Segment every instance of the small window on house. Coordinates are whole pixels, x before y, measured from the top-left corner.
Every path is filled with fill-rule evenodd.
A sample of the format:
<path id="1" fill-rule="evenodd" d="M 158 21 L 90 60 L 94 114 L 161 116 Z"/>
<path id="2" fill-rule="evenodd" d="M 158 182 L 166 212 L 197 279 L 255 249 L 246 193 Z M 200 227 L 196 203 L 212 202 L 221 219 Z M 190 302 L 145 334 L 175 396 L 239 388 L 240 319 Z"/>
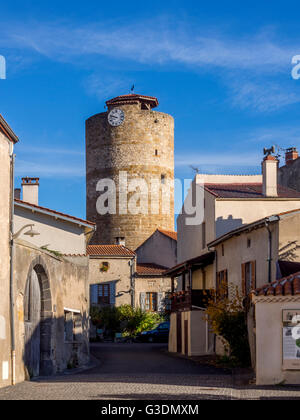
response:
<path id="1" fill-rule="evenodd" d="M 158 150 L 156 148 L 155 152 L 155 156 L 158 156 Z"/>
<path id="2" fill-rule="evenodd" d="M 164 184 L 166 183 L 166 175 L 162 174 L 161 177 L 161 183 Z"/>
<path id="3" fill-rule="evenodd" d="M 81 313 L 65 309 L 64 314 L 64 341 L 67 342 L 73 342 L 80 341 L 82 333 L 82 318 Z"/>
<path id="4" fill-rule="evenodd" d="M 110 303 L 110 285 L 108 284 L 102 284 L 98 285 L 98 304 L 101 305 L 109 305 Z"/>
<path id="5" fill-rule="evenodd" d="M 226 255 L 225 254 L 225 251 L 224 244 L 222 244 L 222 256 Z"/>
<path id="6" fill-rule="evenodd" d="M 109 263 L 107 262 L 102 262 L 100 266 L 100 271 L 103 272 L 107 272 L 109 269 Z"/>
<path id="7" fill-rule="evenodd" d="M 146 293 L 146 297 L 145 306 L 146 311 L 151 312 L 156 312 L 157 310 L 157 293 Z"/>
<path id="8" fill-rule="evenodd" d="M 249 237 L 247 240 L 247 248 L 251 248 L 251 240 Z"/>
<path id="9" fill-rule="evenodd" d="M 216 291 L 218 296 L 223 297 L 228 297 L 228 272 L 227 270 L 223 270 L 217 273 L 217 278 Z"/>
<path id="10" fill-rule="evenodd" d="M 202 224 L 202 249 L 206 248 L 206 224 L 204 221 Z"/>
<path id="11" fill-rule="evenodd" d="M 244 296 L 248 296 L 252 290 L 256 289 L 256 261 L 253 261 L 242 264 L 242 288 Z"/>

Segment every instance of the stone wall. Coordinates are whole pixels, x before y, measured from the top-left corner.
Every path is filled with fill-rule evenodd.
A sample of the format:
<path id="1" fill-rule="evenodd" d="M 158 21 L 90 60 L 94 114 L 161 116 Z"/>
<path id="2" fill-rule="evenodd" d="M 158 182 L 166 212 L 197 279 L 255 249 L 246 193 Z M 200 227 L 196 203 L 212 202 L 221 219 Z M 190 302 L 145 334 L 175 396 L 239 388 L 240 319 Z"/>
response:
<path id="1" fill-rule="evenodd" d="M 75 367 L 75 363 L 79 366 L 87 364 L 89 360 L 89 295 L 88 272 L 88 257 L 81 257 L 80 262 L 76 258 L 73 263 L 71 258 L 66 259 L 41 250 L 19 239 L 16 244 L 14 263 L 15 315 L 16 357 L 16 372 L 17 382 L 23 381 L 29 373 L 25 367 L 25 356 L 31 341 L 25 339 L 25 331 L 28 326 L 24 317 L 25 301 L 27 283 L 33 271 L 37 273 L 41 292 L 40 348 L 40 373 L 48 375 L 63 371 L 69 367 Z M 81 315 L 81 325 L 77 331 L 76 338 L 70 340 L 65 338 L 65 310 L 77 312 Z"/>
<path id="2" fill-rule="evenodd" d="M 131 294 L 123 292 L 129 292 L 131 288 L 131 269 L 130 264 L 132 260 L 131 258 L 117 257 L 112 258 L 110 257 L 90 257 L 89 264 L 89 283 L 91 287 L 101 284 L 114 284 L 112 290 L 114 290 L 116 295 L 114 304 L 118 307 L 125 304 L 131 305 Z M 108 263 L 109 267 L 107 272 L 102 272 L 101 267 L 103 263 Z M 97 304 L 92 299 L 92 304 Z"/>
<path id="3" fill-rule="evenodd" d="M 119 184 L 119 171 L 125 171 L 128 175 L 128 182 L 135 177 L 143 178 L 150 186 L 150 180 L 156 178 L 161 183 L 161 176 L 165 175 L 165 182 L 172 182 L 174 178 L 174 119 L 169 115 L 151 110 L 142 110 L 140 104 L 118 105 L 125 113 L 125 121 L 119 127 L 111 127 L 107 120 L 108 113 L 98 114 L 88 119 L 86 123 L 87 195 L 87 219 L 97 223 L 97 231 L 93 238 L 93 243 L 108 244 L 114 244 L 116 237 L 126 237 L 126 246 L 134 250 L 142 243 L 159 227 L 168 230 L 174 230 L 174 189 L 171 188 L 170 210 L 167 214 L 163 214 L 161 202 L 153 200 L 153 204 L 158 204 L 158 214 L 151 214 L 151 203 L 149 198 L 148 204 L 149 214 L 120 214 L 119 210 L 125 208 L 117 206 L 117 214 L 99 215 L 96 210 L 96 203 L 100 193 L 96 191 L 96 186 L 99 180 L 105 178 L 113 179 L 117 186 L 117 204 L 119 200 L 118 188 Z"/>
<path id="4" fill-rule="evenodd" d="M 135 307 L 141 307 L 141 293 L 161 293 L 165 299 L 166 293 L 171 292 L 171 279 L 164 277 L 160 278 L 154 277 L 142 277 L 136 276 L 135 281 Z"/>

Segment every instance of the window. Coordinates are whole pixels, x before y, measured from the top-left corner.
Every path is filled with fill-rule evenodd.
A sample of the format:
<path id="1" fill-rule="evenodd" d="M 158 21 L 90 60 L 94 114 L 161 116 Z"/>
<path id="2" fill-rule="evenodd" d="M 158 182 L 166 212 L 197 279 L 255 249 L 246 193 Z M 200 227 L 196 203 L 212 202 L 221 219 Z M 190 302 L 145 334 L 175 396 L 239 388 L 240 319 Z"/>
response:
<path id="1" fill-rule="evenodd" d="M 225 254 L 225 251 L 224 244 L 222 244 L 222 256 L 226 255 Z"/>
<path id="2" fill-rule="evenodd" d="M 110 266 L 108 262 L 102 262 L 100 266 L 100 271 L 102 272 L 106 272 L 108 271 Z"/>
<path id="3" fill-rule="evenodd" d="M 161 183 L 164 184 L 166 183 L 166 175 L 162 174 L 161 177 Z"/>
<path id="4" fill-rule="evenodd" d="M 102 284 L 98 285 L 98 304 L 103 305 L 109 305 L 110 303 L 110 285 L 108 284 Z"/>
<path id="5" fill-rule="evenodd" d="M 204 221 L 202 224 L 202 249 L 206 248 L 206 225 Z"/>
<path id="6" fill-rule="evenodd" d="M 158 156 L 158 150 L 156 148 L 155 152 L 155 156 Z"/>
<path id="7" fill-rule="evenodd" d="M 253 262 L 249 262 L 242 264 L 242 291 L 245 296 L 248 296 L 252 290 L 256 289 L 256 261 L 251 261 Z"/>
<path id="8" fill-rule="evenodd" d="M 152 312 L 156 312 L 157 310 L 157 293 L 146 293 L 146 298 L 145 307 L 146 311 Z"/>
<path id="9" fill-rule="evenodd" d="M 247 248 L 251 248 L 251 240 L 249 237 L 247 240 Z"/>
<path id="10" fill-rule="evenodd" d="M 218 296 L 223 297 L 228 297 L 228 271 L 226 270 L 222 270 L 224 271 L 220 271 L 217 275 L 217 279 L 216 290 Z"/>
<path id="11" fill-rule="evenodd" d="M 65 309 L 64 314 L 64 341 L 67 342 L 71 342 L 80 341 L 80 339 L 82 332 L 82 320 L 81 313 L 70 310 Z"/>

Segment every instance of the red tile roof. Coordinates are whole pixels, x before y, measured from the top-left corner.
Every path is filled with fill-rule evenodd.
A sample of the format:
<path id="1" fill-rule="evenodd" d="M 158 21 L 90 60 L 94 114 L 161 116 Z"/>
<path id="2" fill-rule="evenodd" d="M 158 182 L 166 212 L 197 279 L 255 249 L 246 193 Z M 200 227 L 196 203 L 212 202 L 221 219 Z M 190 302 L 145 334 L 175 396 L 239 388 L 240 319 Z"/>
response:
<path id="1" fill-rule="evenodd" d="M 89 245 L 87 248 L 87 255 L 94 256 L 108 256 L 133 257 L 136 255 L 133 251 L 126 247 L 121 245 Z"/>
<path id="2" fill-rule="evenodd" d="M 158 228 L 160 229 L 157 229 L 158 231 L 166 236 L 167 236 L 176 241 L 177 241 L 177 232 L 173 231 L 169 231 L 162 229 Z"/>
<path id="3" fill-rule="evenodd" d="M 96 226 L 96 224 L 92 222 L 79 218 L 63 213 L 47 208 L 37 205 L 30 203 L 17 199 L 15 199 L 15 204 L 18 205 L 18 204 L 28 206 L 34 209 L 44 211 L 48 213 L 52 213 L 53 216 L 60 216 L 66 218 L 71 219 L 71 221 L 75 221 L 80 224 L 81 223 L 93 226 Z"/>
<path id="4" fill-rule="evenodd" d="M 283 296 L 300 295 L 300 272 L 298 272 L 289 276 L 276 281 L 270 284 L 268 284 L 260 288 L 253 291 L 253 296 Z"/>
<path id="5" fill-rule="evenodd" d="M 255 199 L 266 198 L 263 194 L 263 188 L 262 183 L 253 183 L 241 184 L 237 183 L 223 184 L 211 184 L 205 183 L 205 190 L 211 193 L 216 197 L 221 198 L 232 198 Z M 278 185 L 278 198 L 300 198 L 300 192 L 294 190 L 289 188 Z"/>
<path id="6" fill-rule="evenodd" d="M 156 264 L 150 263 L 139 263 L 141 264 L 137 264 L 137 269 L 136 269 L 138 277 L 139 276 L 147 276 L 162 275 L 167 269 L 167 268 Z"/>
<path id="7" fill-rule="evenodd" d="M 1 114 L 0 115 L 0 132 L 2 132 L 8 139 L 14 143 L 17 143 L 19 140 L 11 128 L 5 120 Z"/>
<path id="8" fill-rule="evenodd" d="M 106 102 L 106 106 L 113 105 L 118 105 L 134 103 L 145 102 L 150 104 L 151 108 L 156 108 L 159 104 L 158 99 L 154 97 L 136 94 L 130 94 L 126 95 L 122 95 L 114 98 Z"/>

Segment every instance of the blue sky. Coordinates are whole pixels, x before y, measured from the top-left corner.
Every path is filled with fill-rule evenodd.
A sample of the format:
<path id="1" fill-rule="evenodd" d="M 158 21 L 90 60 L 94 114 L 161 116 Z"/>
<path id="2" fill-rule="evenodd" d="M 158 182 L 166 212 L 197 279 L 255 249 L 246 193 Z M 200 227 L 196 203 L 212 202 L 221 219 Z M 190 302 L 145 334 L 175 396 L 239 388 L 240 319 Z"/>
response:
<path id="1" fill-rule="evenodd" d="M 20 144 L 16 147 L 18 184 L 21 176 L 40 176 L 40 204 L 85 218 L 85 118 L 104 110 L 105 99 L 128 93 L 133 82 L 138 93 L 157 96 L 160 102 L 159 110 L 173 115 L 176 123 L 175 137 L 176 177 L 193 177 L 192 165 L 207 173 L 259 173 L 263 147 L 276 144 L 282 147 L 299 146 L 300 132 L 299 106 L 300 98 L 300 81 L 291 78 L 291 58 L 300 53 L 299 15 L 300 7 L 298 2 L 268 1 L 213 1 L 116 1 L 112 2 L 94 1 L 22 1 L 1 3 L 0 30 L 0 55 L 5 56 L 7 64 L 7 80 L 0 80 L 0 111 L 20 138 Z"/>

